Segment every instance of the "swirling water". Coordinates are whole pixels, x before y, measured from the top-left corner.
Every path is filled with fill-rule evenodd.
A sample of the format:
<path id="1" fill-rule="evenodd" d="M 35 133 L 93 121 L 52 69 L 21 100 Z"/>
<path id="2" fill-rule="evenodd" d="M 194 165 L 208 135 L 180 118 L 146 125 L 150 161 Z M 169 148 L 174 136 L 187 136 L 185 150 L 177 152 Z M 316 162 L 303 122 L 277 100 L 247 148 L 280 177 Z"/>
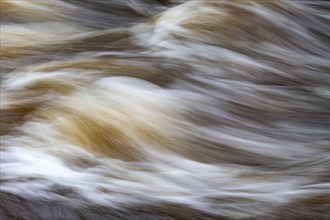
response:
<path id="1" fill-rule="evenodd" d="M 329 55 L 329 1 L 251 0 L 21 0 L 1 0 L 1 198 L 0 219 L 237 219 L 329 219 L 329 194 Z"/>

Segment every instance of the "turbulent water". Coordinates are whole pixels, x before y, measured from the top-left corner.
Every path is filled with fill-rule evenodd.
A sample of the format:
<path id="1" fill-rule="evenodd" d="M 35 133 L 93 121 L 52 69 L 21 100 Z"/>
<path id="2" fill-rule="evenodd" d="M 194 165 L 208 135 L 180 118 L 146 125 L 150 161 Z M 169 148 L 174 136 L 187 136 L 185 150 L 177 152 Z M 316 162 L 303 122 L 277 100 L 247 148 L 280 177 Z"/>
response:
<path id="1" fill-rule="evenodd" d="M 329 38 L 329 1 L 258 0 L 15 0 L 1 0 L 1 190 L 0 219 L 62 220 L 71 219 L 264 219 L 330 219 L 329 150 Z"/>

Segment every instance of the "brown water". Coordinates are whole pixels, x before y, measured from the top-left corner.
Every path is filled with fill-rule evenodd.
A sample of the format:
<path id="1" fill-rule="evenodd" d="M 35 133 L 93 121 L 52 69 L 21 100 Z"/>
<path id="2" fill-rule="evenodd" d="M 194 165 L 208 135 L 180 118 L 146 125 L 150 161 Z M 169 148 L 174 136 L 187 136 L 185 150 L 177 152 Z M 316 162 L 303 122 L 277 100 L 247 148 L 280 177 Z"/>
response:
<path id="1" fill-rule="evenodd" d="M 1 0 L 1 192 L 0 219 L 188 219 L 330 219 L 329 157 L 329 64 L 329 6 L 329 1 L 223 0 Z"/>

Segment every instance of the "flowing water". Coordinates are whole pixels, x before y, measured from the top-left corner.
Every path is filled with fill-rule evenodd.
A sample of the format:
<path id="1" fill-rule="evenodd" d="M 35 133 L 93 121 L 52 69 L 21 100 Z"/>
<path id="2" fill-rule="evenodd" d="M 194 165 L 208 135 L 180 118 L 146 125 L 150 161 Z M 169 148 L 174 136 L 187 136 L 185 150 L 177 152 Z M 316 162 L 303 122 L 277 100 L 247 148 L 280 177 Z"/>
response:
<path id="1" fill-rule="evenodd" d="M 330 219 L 329 180 L 329 80 L 329 6 L 329 1 L 259 0 L 1 0 L 1 190 L 0 219 L 43 219 L 47 220 L 86 219 L 297 219 Z"/>

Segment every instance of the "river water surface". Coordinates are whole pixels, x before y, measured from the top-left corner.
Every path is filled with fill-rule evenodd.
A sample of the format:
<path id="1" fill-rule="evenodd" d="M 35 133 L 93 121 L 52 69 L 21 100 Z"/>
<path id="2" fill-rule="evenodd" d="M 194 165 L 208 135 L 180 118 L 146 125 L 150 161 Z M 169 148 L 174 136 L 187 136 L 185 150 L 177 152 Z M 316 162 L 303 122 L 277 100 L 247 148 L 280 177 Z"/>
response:
<path id="1" fill-rule="evenodd" d="M 254 0 L 1 0 L 1 190 L 0 219 L 58 220 L 77 219 L 95 220 L 109 219 L 329 219 L 329 95 L 329 1 Z"/>

